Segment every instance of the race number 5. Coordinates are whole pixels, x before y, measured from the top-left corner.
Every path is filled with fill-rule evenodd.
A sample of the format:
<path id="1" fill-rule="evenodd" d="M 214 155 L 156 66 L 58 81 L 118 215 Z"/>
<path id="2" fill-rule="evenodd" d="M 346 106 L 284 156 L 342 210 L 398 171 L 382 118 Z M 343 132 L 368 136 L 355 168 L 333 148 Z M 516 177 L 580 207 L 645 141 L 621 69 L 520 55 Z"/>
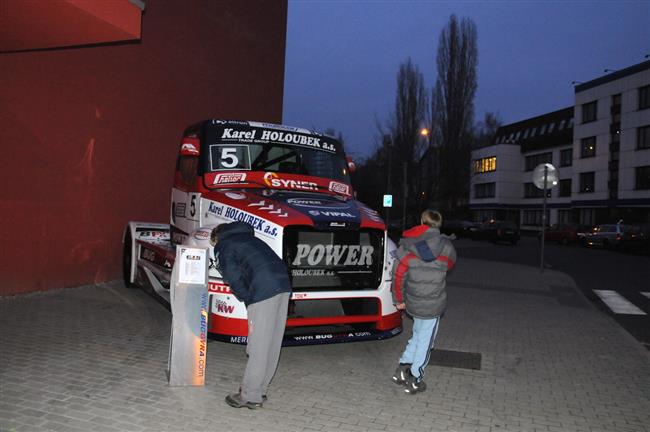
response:
<path id="1" fill-rule="evenodd" d="M 250 153 L 247 145 L 243 144 L 232 144 L 228 145 L 219 144 L 211 146 L 212 171 L 225 170 L 250 170 Z"/>
<path id="2" fill-rule="evenodd" d="M 221 154 L 221 158 L 220 163 L 222 167 L 227 168 L 236 168 L 239 164 L 239 160 L 237 156 L 237 148 L 231 147 L 222 148 Z"/>

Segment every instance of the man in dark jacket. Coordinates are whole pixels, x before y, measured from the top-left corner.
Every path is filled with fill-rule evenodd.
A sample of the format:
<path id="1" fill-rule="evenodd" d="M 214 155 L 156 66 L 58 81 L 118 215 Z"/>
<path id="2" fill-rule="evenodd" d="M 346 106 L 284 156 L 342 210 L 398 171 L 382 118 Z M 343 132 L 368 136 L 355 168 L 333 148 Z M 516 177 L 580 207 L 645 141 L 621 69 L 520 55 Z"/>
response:
<path id="1" fill-rule="evenodd" d="M 247 348 L 248 360 L 239 392 L 227 395 L 226 401 L 231 407 L 253 409 L 261 407 L 266 395 L 268 387 L 277 368 L 287 317 L 287 311 L 291 288 L 286 265 L 267 244 L 255 237 L 253 227 L 243 222 L 234 222 L 220 225 L 212 231 L 210 243 L 214 245 L 215 265 L 235 297 L 246 305 L 248 318 L 248 331 Z"/>

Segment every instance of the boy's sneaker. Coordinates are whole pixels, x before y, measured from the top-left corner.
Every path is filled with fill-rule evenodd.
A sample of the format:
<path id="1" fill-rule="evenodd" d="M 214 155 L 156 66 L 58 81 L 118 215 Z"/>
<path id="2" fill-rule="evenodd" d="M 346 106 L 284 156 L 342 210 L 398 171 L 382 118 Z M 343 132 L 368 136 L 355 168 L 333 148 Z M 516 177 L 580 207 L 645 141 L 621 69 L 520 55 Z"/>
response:
<path id="1" fill-rule="evenodd" d="M 404 392 L 408 394 L 413 394 L 425 391 L 426 389 L 426 384 L 423 380 L 419 380 L 415 377 L 411 375 L 405 384 Z"/>
<path id="2" fill-rule="evenodd" d="M 393 382 L 399 385 L 405 384 L 411 375 L 410 370 L 411 364 L 404 363 L 400 363 L 395 371 L 395 372 L 391 378 Z"/>

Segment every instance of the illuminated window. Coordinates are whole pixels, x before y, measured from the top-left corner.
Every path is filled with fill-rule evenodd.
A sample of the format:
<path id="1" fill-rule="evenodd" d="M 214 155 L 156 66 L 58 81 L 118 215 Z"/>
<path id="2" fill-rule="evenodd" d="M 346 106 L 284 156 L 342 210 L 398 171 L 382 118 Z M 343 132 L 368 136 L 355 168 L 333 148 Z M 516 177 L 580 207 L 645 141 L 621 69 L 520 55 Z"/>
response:
<path id="1" fill-rule="evenodd" d="M 496 171 L 496 156 L 489 157 L 478 159 L 473 162 L 473 170 L 475 174 L 489 172 Z"/>
<path id="2" fill-rule="evenodd" d="M 596 138 L 594 135 L 593 137 L 583 138 L 581 141 L 581 158 L 594 157 L 596 154 Z"/>

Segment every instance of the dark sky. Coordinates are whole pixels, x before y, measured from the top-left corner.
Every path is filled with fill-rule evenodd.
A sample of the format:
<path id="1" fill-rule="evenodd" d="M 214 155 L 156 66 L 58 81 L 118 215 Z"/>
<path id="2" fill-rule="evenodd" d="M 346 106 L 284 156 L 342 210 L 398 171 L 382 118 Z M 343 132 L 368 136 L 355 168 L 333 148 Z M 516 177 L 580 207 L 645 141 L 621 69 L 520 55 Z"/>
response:
<path id="1" fill-rule="evenodd" d="M 343 134 L 347 152 L 358 159 L 369 155 L 377 145 L 377 122 L 386 123 L 394 109 L 397 70 L 408 57 L 418 66 L 429 92 L 436 79 L 435 63 L 439 34 L 452 14 L 473 19 L 477 27 L 479 52 L 478 87 L 475 102 L 475 119 L 481 120 L 485 112 L 496 112 L 504 125 L 572 105 L 574 98 L 572 81 L 587 81 L 604 75 L 604 69 L 621 69 L 645 60 L 643 56 L 650 54 L 650 1 L 453 1 L 325 1 L 289 0 L 283 124 L 323 130 L 333 128 Z"/>

